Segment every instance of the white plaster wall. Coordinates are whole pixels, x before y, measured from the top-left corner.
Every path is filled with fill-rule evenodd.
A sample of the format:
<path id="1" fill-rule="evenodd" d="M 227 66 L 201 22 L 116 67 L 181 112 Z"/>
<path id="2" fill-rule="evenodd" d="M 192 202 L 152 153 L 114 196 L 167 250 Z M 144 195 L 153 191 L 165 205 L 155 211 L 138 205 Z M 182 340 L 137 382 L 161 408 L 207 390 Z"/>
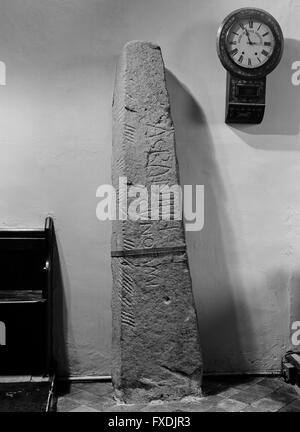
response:
<path id="1" fill-rule="evenodd" d="M 7 65 L 7 86 L 0 86 L 0 226 L 39 226 L 47 213 L 54 215 L 61 262 L 64 291 L 56 315 L 65 315 L 56 331 L 59 342 L 57 349 L 61 372 L 75 374 L 106 374 L 110 372 L 111 311 L 110 224 L 97 221 L 95 213 L 97 202 L 95 194 L 98 185 L 110 182 L 111 124 L 111 100 L 116 60 L 124 43 L 134 39 L 152 40 L 161 46 L 168 73 L 168 81 L 177 136 L 178 153 L 182 184 L 205 184 L 205 227 L 200 233 L 189 233 L 187 239 L 205 363 L 206 371 L 279 370 L 281 356 L 289 345 L 290 320 L 300 320 L 294 299 L 299 299 L 300 268 L 300 113 L 300 88 L 291 84 L 291 63 L 300 59 L 300 0 L 184 0 L 0 0 L 0 59 Z M 229 12 L 243 6 L 261 7 L 273 14 L 281 24 L 286 41 L 282 63 L 267 79 L 267 108 L 263 125 L 234 128 L 224 124 L 225 72 L 216 55 L 215 38 L 218 25 Z"/>

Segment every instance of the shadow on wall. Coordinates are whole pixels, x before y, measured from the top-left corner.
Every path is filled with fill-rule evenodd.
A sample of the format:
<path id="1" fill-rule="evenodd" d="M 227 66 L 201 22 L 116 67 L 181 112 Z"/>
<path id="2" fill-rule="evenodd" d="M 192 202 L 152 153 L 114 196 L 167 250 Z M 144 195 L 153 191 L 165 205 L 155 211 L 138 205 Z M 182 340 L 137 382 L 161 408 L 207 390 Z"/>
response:
<path id="1" fill-rule="evenodd" d="M 254 135 L 293 135 L 298 136 L 300 132 L 300 86 L 296 86 L 292 84 L 291 78 L 294 71 L 291 69 L 293 62 L 300 61 L 300 44 L 299 40 L 289 39 L 285 39 L 285 44 L 283 56 L 277 68 L 271 74 L 267 76 L 266 103 L 266 108 L 263 122 L 259 125 L 233 125 L 233 128 Z M 256 140 L 248 143 L 256 148 L 260 148 L 266 150 L 300 150 L 297 139 L 293 144 L 288 144 L 283 141 L 281 143 L 268 141 L 267 143 L 263 140 L 259 142 Z"/>
<path id="2" fill-rule="evenodd" d="M 235 242 L 225 208 L 226 198 L 215 160 L 212 141 L 205 117 L 201 109 L 189 92 L 170 71 L 165 71 L 171 104 L 171 111 L 176 133 L 176 142 L 181 184 L 205 185 L 205 219 L 203 231 L 197 232 L 187 232 L 186 236 L 193 288 L 198 318 L 200 335 L 204 361 L 204 368 L 206 372 L 221 372 L 244 371 L 249 370 L 249 362 L 245 356 L 242 343 L 242 337 L 239 331 L 238 312 L 242 313 L 244 322 L 248 319 L 246 308 L 241 293 L 238 298 L 234 298 L 232 275 L 237 267 L 237 256 L 234 246 Z M 255 350 L 251 336 L 251 320 L 248 320 L 247 351 Z"/>
<path id="3" fill-rule="evenodd" d="M 56 236 L 54 232 L 54 242 L 53 265 L 54 269 L 53 274 L 53 331 L 54 346 L 53 346 L 55 366 L 56 366 L 56 374 L 59 376 L 69 376 L 70 371 L 69 368 L 69 362 L 66 337 L 67 333 L 67 311 L 66 302 L 63 279 L 62 275 L 61 260 L 62 259 L 59 254 L 59 250 Z"/>

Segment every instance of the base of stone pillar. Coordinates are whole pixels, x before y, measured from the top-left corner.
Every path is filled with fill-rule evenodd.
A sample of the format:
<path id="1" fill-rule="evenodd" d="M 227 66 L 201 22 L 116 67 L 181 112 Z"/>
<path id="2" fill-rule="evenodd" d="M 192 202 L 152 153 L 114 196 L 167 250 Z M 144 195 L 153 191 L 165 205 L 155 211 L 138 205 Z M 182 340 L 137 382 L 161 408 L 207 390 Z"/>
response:
<path id="1" fill-rule="evenodd" d="M 113 382 L 115 394 L 114 395 L 115 400 L 119 403 L 124 403 L 129 404 L 145 402 L 166 401 L 180 400 L 187 397 L 202 398 L 202 392 L 201 388 L 202 378 L 202 374 L 200 370 L 193 378 L 189 377 L 179 376 L 178 378 L 174 377 L 174 383 L 169 379 L 167 384 L 157 382 L 153 382 L 149 379 L 145 379 L 144 386 L 133 388 L 125 388 L 121 389 L 116 387 Z M 176 375 L 175 371 L 173 375 Z"/>

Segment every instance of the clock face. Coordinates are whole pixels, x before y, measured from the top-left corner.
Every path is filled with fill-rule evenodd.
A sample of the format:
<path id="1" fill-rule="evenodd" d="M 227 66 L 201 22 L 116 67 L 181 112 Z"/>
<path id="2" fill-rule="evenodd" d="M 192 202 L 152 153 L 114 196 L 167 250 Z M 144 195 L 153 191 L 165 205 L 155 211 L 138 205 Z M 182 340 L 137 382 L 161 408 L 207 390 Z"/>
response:
<path id="1" fill-rule="evenodd" d="M 232 74 L 241 78 L 248 79 L 254 79 L 264 77 L 271 72 L 278 64 L 282 56 L 284 40 L 280 26 L 273 16 L 267 12 L 256 8 L 241 8 L 230 13 L 223 21 L 219 28 L 217 38 L 217 52 L 220 60 L 224 67 Z"/>
<path id="2" fill-rule="evenodd" d="M 251 69 L 259 67 L 266 63 L 271 58 L 275 45 L 275 40 L 272 31 L 268 25 L 256 19 L 249 18 L 241 19 L 233 24 L 228 31 L 226 38 L 226 48 L 232 61 L 238 65 L 245 68 Z"/>

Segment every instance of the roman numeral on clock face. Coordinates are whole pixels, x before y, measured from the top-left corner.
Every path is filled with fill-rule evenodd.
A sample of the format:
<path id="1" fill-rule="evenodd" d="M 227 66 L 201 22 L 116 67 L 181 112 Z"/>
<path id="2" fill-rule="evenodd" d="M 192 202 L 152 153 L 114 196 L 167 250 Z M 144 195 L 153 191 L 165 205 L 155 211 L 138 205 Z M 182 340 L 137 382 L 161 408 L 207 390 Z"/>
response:
<path id="1" fill-rule="evenodd" d="M 265 50 L 263 50 L 262 53 L 264 56 L 268 56 L 270 54 Z"/>
<path id="2" fill-rule="evenodd" d="M 249 28 L 251 28 L 252 30 L 253 26 L 253 21 L 250 20 L 249 23 Z"/>
<path id="3" fill-rule="evenodd" d="M 271 42 L 264 42 L 264 46 L 271 46 Z"/>
<path id="4" fill-rule="evenodd" d="M 243 62 L 243 58 L 244 58 L 242 54 L 238 59 L 238 62 L 241 63 Z"/>
<path id="5" fill-rule="evenodd" d="M 232 56 L 236 55 L 238 51 L 238 49 L 236 48 L 232 50 L 231 49 L 230 53 Z"/>
<path id="6" fill-rule="evenodd" d="M 252 64 L 251 60 L 252 59 L 248 58 L 248 65 L 251 66 Z"/>

